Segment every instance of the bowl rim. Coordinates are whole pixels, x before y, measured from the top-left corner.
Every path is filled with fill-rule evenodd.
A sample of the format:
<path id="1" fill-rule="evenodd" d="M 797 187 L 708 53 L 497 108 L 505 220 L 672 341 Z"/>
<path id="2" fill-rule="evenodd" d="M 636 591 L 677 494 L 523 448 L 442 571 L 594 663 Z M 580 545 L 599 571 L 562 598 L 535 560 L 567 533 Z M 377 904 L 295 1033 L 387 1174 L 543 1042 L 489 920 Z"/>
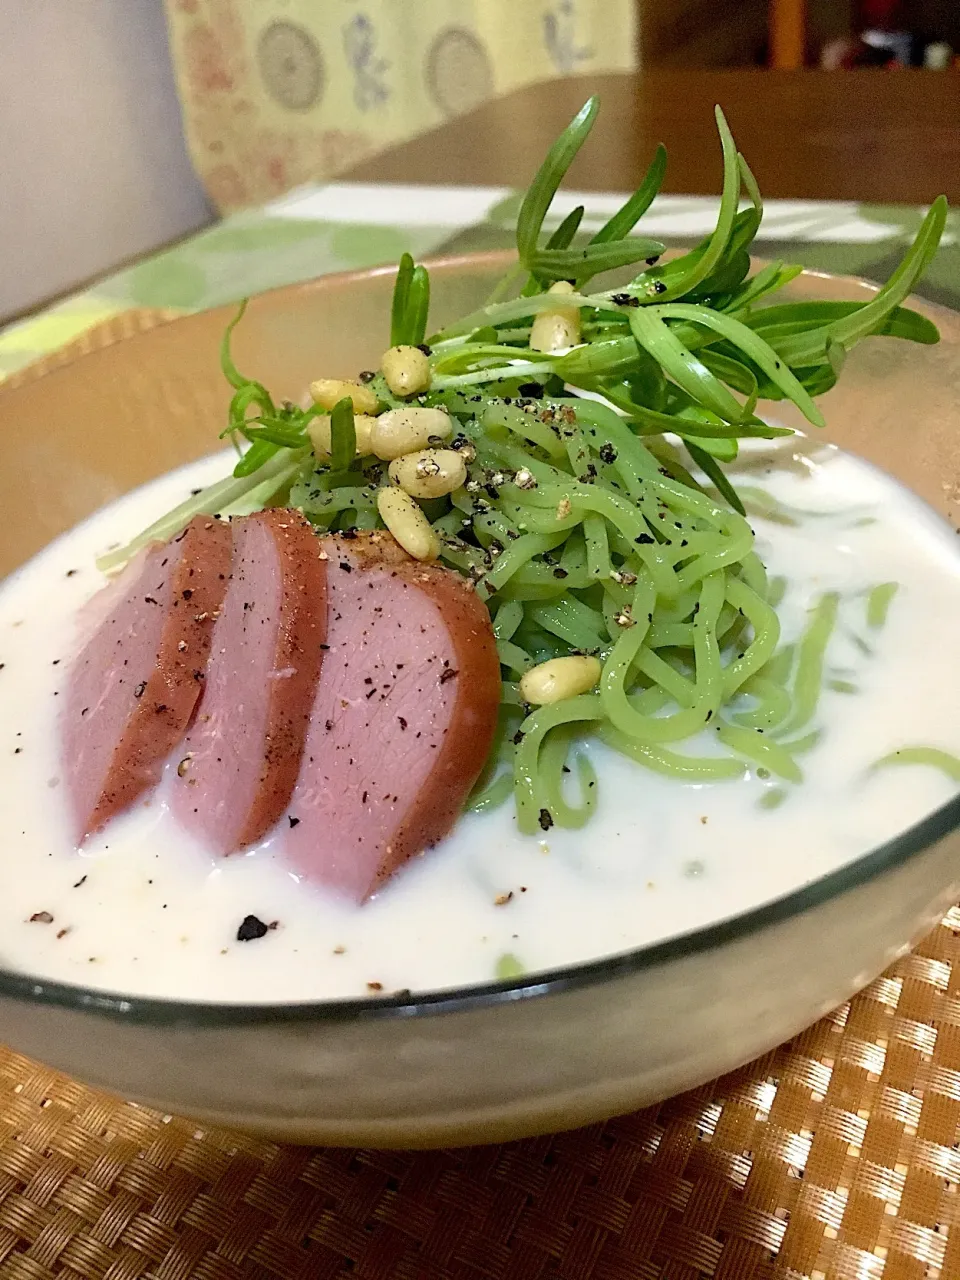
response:
<path id="1" fill-rule="evenodd" d="M 594 960 L 565 965 L 517 978 L 415 993 L 403 991 L 387 995 L 270 1003 L 212 1002 L 137 995 L 57 981 L 0 966 L 0 999 L 85 1013 L 128 1024 L 193 1029 L 223 1029 L 261 1024 L 339 1023 L 372 1020 L 434 1016 L 487 1009 L 505 1003 L 582 990 L 726 946 L 790 920 L 895 870 L 960 828 L 960 793 L 896 836 L 829 873 L 776 898 L 713 923 Z M 329 274 L 263 291 L 256 297 L 271 296 L 311 288 L 327 288 L 396 271 L 395 265 L 387 264 Z M 511 251 L 494 250 L 462 254 L 438 254 L 424 260 L 427 267 L 450 271 L 462 267 L 511 262 L 515 256 Z M 874 293 L 880 286 L 861 277 L 804 268 L 805 278 L 836 280 Z M 954 316 L 953 310 L 921 298 L 922 308 Z M 151 331 L 126 335 L 110 345 L 148 339 Z M 191 321 L 194 312 L 166 321 L 162 327 Z M 78 356 L 80 363 L 97 351 Z"/>

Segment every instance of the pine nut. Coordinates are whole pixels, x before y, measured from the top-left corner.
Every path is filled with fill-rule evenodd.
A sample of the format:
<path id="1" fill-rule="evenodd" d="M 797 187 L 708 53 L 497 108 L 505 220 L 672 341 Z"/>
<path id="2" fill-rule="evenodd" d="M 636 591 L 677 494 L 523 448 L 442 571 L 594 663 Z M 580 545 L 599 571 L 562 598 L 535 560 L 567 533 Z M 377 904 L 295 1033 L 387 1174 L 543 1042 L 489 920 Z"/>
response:
<path id="1" fill-rule="evenodd" d="M 386 527 L 403 549 L 416 559 L 422 561 L 433 561 L 438 557 L 440 548 L 439 539 L 422 510 L 412 497 L 399 487 L 382 487 L 377 494 L 378 511 Z"/>
<path id="2" fill-rule="evenodd" d="M 579 309 L 574 307 L 558 307 L 554 310 L 540 312 L 534 317 L 529 344 L 531 349 L 547 353 L 564 350 L 581 342 Z M 568 294 L 576 291 L 570 282 L 561 280 L 554 283 L 548 292 L 552 294 Z"/>
<path id="3" fill-rule="evenodd" d="M 529 669 L 520 679 L 519 690 L 522 701 L 538 705 L 547 705 L 588 692 L 596 686 L 600 679 L 602 668 L 600 661 L 596 657 L 579 655 L 548 660 Z"/>
<path id="4" fill-rule="evenodd" d="M 406 345 L 399 345 L 389 349 L 382 358 L 381 371 L 388 386 L 393 395 L 404 398 L 429 390 L 431 379 L 431 371 L 428 358 L 418 347 Z"/>
<path id="5" fill-rule="evenodd" d="M 314 452 L 318 459 L 324 461 L 331 457 L 331 419 L 329 415 L 321 415 L 309 422 L 307 430 Z M 356 439 L 356 456 L 365 457 L 372 453 L 371 437 L 376 418 L 365 414 L 354 414 L 354 424 Z"/>
<path id="6" fill-rule="evenodd" d="M 355 413 L 373 414 L 377 412 L 379 401 L 371 389 L 352 380 L 330 379 L 320 379 L 311 383 L 310 390 L 314 402 L 329 411 L 343 398 L 350 397 Z"/>
<path id="7" fill-rule="evenodd" d="M 450 417 L 443 409 L 416 406 L 387 410 L 377 418 L 373 429 L 371 442 L 372 450 L 379 458 L 389 461 L 428 446 L 433 438 L 446 441 L 453 433 L 453 425 Z"/>
<path id="8" fill-rule="evenodd" d="M 445 449 L 427 449 L 401 456 L 390 463 L 389 478 L 414 498 L 429 499 L 444 496 L 463 486 L 467 473 L 465 461 L 458 451 Z"/>

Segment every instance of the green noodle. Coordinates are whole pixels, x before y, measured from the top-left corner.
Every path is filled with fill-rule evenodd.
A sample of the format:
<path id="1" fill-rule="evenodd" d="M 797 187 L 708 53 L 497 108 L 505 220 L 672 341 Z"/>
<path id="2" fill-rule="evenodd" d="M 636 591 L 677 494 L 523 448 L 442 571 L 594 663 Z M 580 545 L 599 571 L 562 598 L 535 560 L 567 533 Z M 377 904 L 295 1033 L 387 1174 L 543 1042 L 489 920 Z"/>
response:
<path id="1" fill-rule="evenodd" d="M 493 620 L 493 628 L 495 637 L 499 640 L 508 641 L 513 635 L 523 619 L 524 613 L 523 606 L 517 601 L 504 600 L 500 605 Z"/>
<path id="2" fill-rule="evenodd" d="M 750 710 L 737 713 L 732 718 L 735 723 L 748 728 L 768 730 L 775 727 L 788 717 L 792 704 L 789 691 L 770 677 L 758 675 L 753 677 L 742 686 L 742 691 L 749 694 L 756 699 L 756 706 Z"/>
<path id="3" fill-rule="evenodd" d="M 526 971 L 523 965 L 513 953 L 503 953 L 498 959 L 495 966 L 494 976 L 497 981 L 505 981 L 523 976 Z"/>
<path id="4" fill-rule="evenodd" d="M 803 728 L 812 718 L 816 711 L 822 686 L 824 661 L 828 642 L 835 626 L 840 597 L 833 591 L 824 594 L 812 612 L 812 617 L 807 629 L 799 643 L 796 672 L 793 689 L 793 712 L 782 728 L 785 733 Z"/>
<path id="5" fill-rule="evenodd" d="M 548 830 L 554 820 L 549 808 L 549 796 L 545 790 L 539 768 L 540 752 L 544 739 L 551 730 L 563 725 L 586 721 L 591 722 L 603 719 L 599 697 L 591 695 L 582 695 L 548 706 L 542 707 L 526 718 L 519 732 L 521 738 L 515 753 L 515 777 L 517 820 L 519 829 L 526 834 L 533 834 L 537 829 Z"/>
<path id="6" fill-rule="evenodd" d="M 838 693 L 850 695 L 856 694 L 860 692 L 859 686 L 847 680 L 838 678 L 834 678 L 827 682 L 827 688 Z"/>
<path id="7" fill-rule="evenodd" d="M 730 578 L 726 584 L 726 597 L 732 605 L 745 615 L 752 627 L 754 639 L 744 653 L 728 664 L 723 676 L 723 691 L 726 698 L 730 697 L 752 676 L 758 675 L 776 650 L 780 632 L 779 621 L 775 612 L 758 594 L 744 583 L 735 578 Z"/>
<path id="8" fill-rule="evenodd" d="M 960 783 L 960 758 L 953 754 L 937 748 L 925 746 L 913 746 L 902 748 L 879 759 L 874 765 L 874 769 L 894 765 L 922 765 L 938 769 L 953 781 Z"/>
<path id="9" fill-rule="evenodd" d="M 588 574 L 591 579 L 602 580 L 610 578 L 611 564 L 607 533 L 607 524 L 601 516 L 593 515 L 584 518 L 584 535 L 587 558 Z"/>
<path id="10" fill-rule="evenodd" d="M 682 740 L 701 730 L 719 707 L 723 692 L 723 678 L 715 625 L 723 602 L 724 581 L 722 573 L 704 578 L 698 607 L 692 627 L 694 633 L 693 648 L 697 674 L 692 705 L 667 716 L 650 716 L 637 711 L 627 696 L 625 677 L 644 639 L 646 624 L 642 619 L 620 637 L 604 669 L 600 688 L 601 703 L 609 721 L 624 734 L 648 745 Z M 642 581 L 637 588 L 634 609 L 641 611 L 649 590 Z"/>
<path id="11" fill-rule="evenodd" d="M 533 665 L 534 660 L 528 652 L 519 646 L 506 640 L 497 641 L 497 650 L 501 665 L 520 677 Z"/>
<path id="12" fill-rule="evenodd" d="M 784 746 L 765 736 L 763 729 L 750 729 L 722 722 L 718 726 L 718 738 L 727 746 L 764 767 L 774 774 L 788 781 L 799 784 L 803 779 L 803 773 L 791 754 Z"/>
<path id="13" fill-rule="evenodd" d="M 583 751 L 571 754 L 572 736 L 568 728 L 556 729 L 546 737 L 541 750 L 539 760 L 544 805 L 555 824 L 567 828 L 580 828 L 587 822 L 595 810 L 597 801 L 597 781 L 596 772 L 588 756 Z M 581 797 L 580 806 L 571 805 L 566 798 L 563 774 L 569 772 L 568 759 L 574 760 Z"/>
<path id="14" fill-rule="evenodd" d="M 508 800 L 513 792 L 513 777 L 511 765 L 514 747 L 513 739 L 522 717 L 519 706 L 505 698 L 499 714 L 494 747 L 481 774 L 468 798 L 465 808 L 466 812 L 487 812 L 500 806 Z"/>
<path id="15" fill-rule="evenodd" d="M 696 757 L 686 756 L 662 747 L 654 747 L 623 734 L 611 725 L 602 724 L 597 731 L 599 739 L 615 750 L 654 771 L 679 780 L 693 782 L 707 782 L 732 780 L 743 776 L 745 769 L 743 762 L 733 757 Z"/>
<path id="16" fill-rule="evenodd" d="M 887 582 L 873 587 L 868 594 L 866 612 L 868 625 L 873 629 L 880 629 L 885 625 L 890 606 L 899 588 L 899 584 L 895 582 Z"/>
<path id="17" fill-rule="evenodd" d="M 513 778 L 510 773 L 505 772 L 500 774 L 490 783 L 480 791 L 472 794 L 466 805 L 466 811 L 478 813 L 488 812 L 500 807 L 512 796 L 514 788 Z"/>
<path id="18" fill-rule="evenodd" d="M 822 738 L 822 730 L 814 730 L 800 737 L 779 744 L 783 749 L 792 755 L 801 754 L 811 750 L 817 746 Z"/>
<path id="19" fill-rule="evenodd" d="M 758 802 L 758 807 L 767 810 L 772 810 L 778 808 L 787 799 L 788 793 L 782 788 L 772 788 L 764 792 Z"/>

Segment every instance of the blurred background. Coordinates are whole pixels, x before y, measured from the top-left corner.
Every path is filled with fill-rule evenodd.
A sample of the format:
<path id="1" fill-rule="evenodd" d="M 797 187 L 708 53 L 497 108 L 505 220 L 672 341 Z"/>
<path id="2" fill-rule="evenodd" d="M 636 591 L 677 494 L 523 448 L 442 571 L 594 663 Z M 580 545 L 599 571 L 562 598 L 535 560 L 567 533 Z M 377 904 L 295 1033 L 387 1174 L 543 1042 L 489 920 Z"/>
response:
<path id="1" fill-rule="evenodd" d="M 49 300 L 235 211 L 263 203 L 302 183 L 326 180 L 502 95 L 547 79 L 618 72 L 645 78 L 664 68 L 679 71 L 775 69 L 800 76 L 803 68 L 824 68 L 839 77 L 863 71 L 957 77 L 960 46 L 960 2 L 951 0 L 370 0 L 33 0 L 0 5 L 0 171 L 2 175 L 0 320 L 25 315 Z"/>
<path id="2" fill-rule="evenodd" d="M 869 67 L 927 67 L 933 69 L 957 68 L 955 50 L 960 53 L 960 5 L 954 0 L 728 0 L 648 0 L 640 5 L 644 55 L 647 65 L 702 67 L 767 66 L 791 69 L 804 66 L 833 70 Z"/>

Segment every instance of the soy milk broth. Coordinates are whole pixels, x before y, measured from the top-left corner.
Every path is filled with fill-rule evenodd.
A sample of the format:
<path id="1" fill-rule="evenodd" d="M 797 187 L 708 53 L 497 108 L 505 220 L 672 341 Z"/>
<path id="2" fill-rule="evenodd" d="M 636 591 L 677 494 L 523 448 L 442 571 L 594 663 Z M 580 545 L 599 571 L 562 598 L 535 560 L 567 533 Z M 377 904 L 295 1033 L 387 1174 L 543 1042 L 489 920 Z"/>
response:
<path id="1" fill-rule="evenodd" d="M 411 864 L 372 901 L 357 909 L 297 880 L 266 843 L 247 854 L 214 860 L 177 827 L 157 792 L 76 852 L 67 837 L 56 728 L 58 700 L 75 646 L 76 613 L 103 583 L 93 564 L 98 551 L 127 539 L 194 489 L 220 479 L 228 463 L 222 454 L 173 473 L 116 502 L 53 544 L 0 587 L 0 832 L 0 963 L 40 977 L 133 994 L 225 1002 L 294 1001 L 440 988 L 488 981 L 505 954 L 531 972 L 597 958 L 706 926 L 778 897 L 867 853 L 950 798 L 957 786 L 931 767 L 870 770 L 876 759 L 908 743 L 960 750 L 955 644 L 960 628 L 960 557 L 953 532 L 914 496 L 873 468 L 835 449 L 792 442 L 747 451 L 736 485 L 761 488 L 782 507 L 773 520 L 751 512 L 759 553 L 770 572 L 788 580 L 780 612 L 785 641 L 800 635 L 810 606 L 828 589 L 841 593 L 839 624 L 827 652 L 825 687 L 817 717 L 822 742 L 801 759 L 806 781 L 794 788 L 750 770 L 742 781 L 692 785 L 660 777 L 598 745 L 590 748 L 601 788 L 597 813 L 582 831 L 549 830 L 541 839 L 517 835 L 510 803 L 490 814 L 465 816 L 449 839 Z M 901 584 L 882 630 L 866 624 L 866 592 L 888 580 Z M 237 928 L 249 913 L 274 926 L 259 940 L 238 942 Z M 678 749 L 702 754 L 719 749 L 707 735 Z"/>

